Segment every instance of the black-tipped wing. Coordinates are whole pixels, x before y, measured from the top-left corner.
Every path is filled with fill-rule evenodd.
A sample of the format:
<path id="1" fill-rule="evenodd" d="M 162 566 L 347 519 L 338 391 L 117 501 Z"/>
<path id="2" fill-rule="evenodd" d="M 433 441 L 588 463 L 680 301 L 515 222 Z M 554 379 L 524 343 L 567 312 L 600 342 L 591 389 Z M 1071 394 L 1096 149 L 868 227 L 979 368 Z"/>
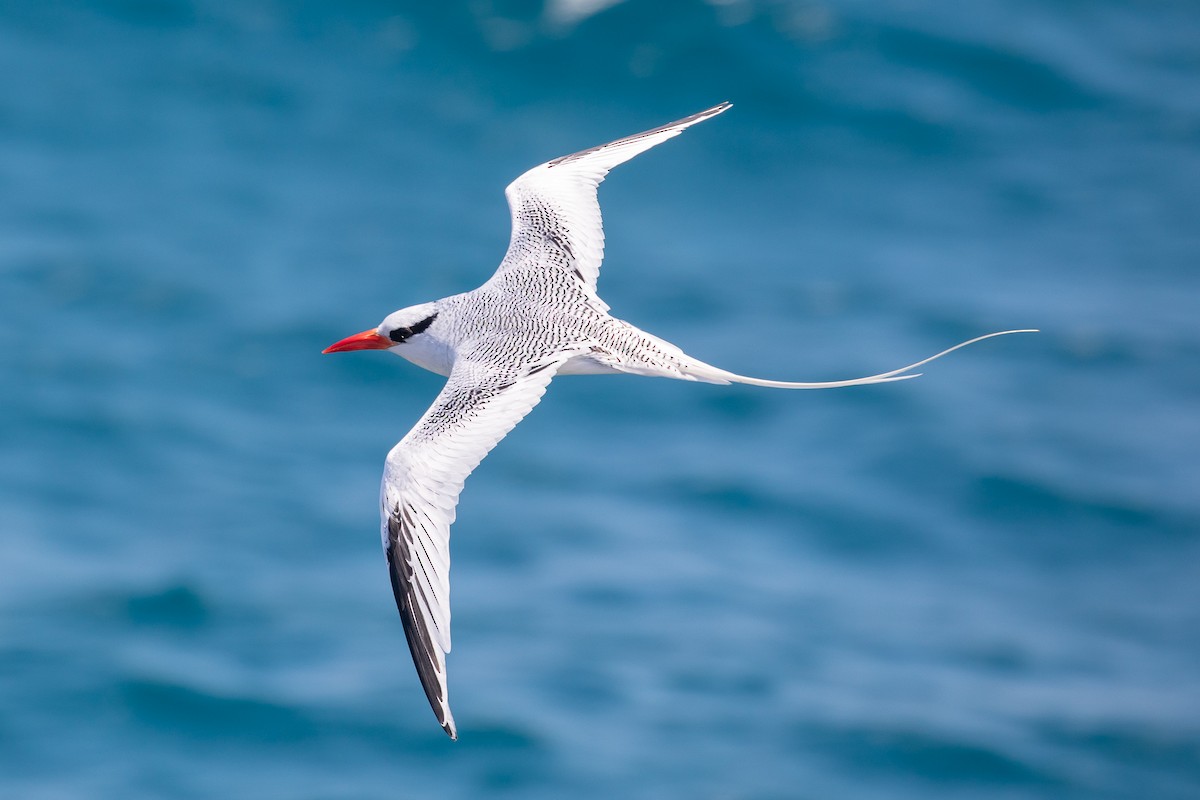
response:
<path id="1" fill-rule="evenodd" d="M 395 597 L 415 665 L 426 694 L 439 722 L 452 739 L 458 736 L 449 706 L 444 655 L 451 650 L 449 591 L 449 534 L 463 482 L 488 452 L 539 402 L 549 383 L 569 354 L 554 359 L 515 371 L 491 367 L 460 358 L 441 393 L 413 429 L 392 450 L 387 457 L 381 491 L 382 536 Z"/>
<path id="2" fill-rule="evenodd" d="M 604 237 L 600 207 L 597 198 L 597 187 L 612 168 L 677 135 L 687 127 L 721 113 L 731 106 L 726 102 L 666 125 L 549 161 L 524 173 L 505 189 L 512 217 L 511 243 L 497 273 L 532 266 L 563 270 L 576 277 L 602 308 L 608 309 L 596 295 L 596 283 L 603 257 Z"/>

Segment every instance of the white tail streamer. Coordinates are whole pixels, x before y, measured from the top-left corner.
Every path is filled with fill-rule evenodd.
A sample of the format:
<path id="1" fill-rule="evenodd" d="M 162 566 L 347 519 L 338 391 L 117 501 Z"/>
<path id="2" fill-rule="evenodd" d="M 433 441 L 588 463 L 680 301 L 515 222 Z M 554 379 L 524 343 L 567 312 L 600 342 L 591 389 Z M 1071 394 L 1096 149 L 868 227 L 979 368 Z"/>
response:
<path id="1" fill-rule="evenodd" d="M 792 382 L 768 380 L 739 375 L 700 362 L 696 367 L 685 367 L 683 371 L 685 375 L 704 381 L 727 383 L 733 382 L 774 388 L 797 389 L 826 389 L 875 384 L 905 380 L 917 377 L 923 373 L 912 373 L 911 371 L 957 350 L 987 339 L 1012 334 L 1038 332 L 1037 329 L 1020 329 L 990 333 L 957 344 L 934 355 L 900 368 L 870 376 L 846 380 L 819 382 Z"/>

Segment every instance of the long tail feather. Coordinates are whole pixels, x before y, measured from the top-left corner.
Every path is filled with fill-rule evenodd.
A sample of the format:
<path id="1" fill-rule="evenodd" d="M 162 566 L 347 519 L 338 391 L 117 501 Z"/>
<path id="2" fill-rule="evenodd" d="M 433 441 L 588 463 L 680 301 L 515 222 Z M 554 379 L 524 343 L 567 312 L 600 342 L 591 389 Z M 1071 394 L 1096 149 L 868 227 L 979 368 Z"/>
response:
<path id="1" fill-rule="evenodd" d="M 1016 333 L 1037 332 L 1037 329 L 1022 329 L 991 333 L 965 341 L 929 357 L 903 367 L 875 375 L 847 380 L 820 382 L 791 382 L 767 380 L 740 375 L 701 363 L 699 367 L 687 369 L 684 373 L 699 380 L 717 382 L 733 382 L 775 388 L 798 389 L 825 389 L 876 384 L 911 379 L 921 375 L 911 371 L 957 350 L 990 338 Z"/>

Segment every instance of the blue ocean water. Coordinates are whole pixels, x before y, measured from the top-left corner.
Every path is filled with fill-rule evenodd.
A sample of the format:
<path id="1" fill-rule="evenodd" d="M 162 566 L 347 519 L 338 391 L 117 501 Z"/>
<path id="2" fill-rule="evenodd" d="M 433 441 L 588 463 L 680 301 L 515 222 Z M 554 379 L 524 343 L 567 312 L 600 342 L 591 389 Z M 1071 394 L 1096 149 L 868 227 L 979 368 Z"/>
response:
<path id="1" fill-rule="evenodd" d="M 1200 12 L 1191 2 L 680 0 L 431 3 L 120 0 L 0 5 L 0 798 L 663 798 L 1187 798 L 1200 796 Z M 450 743 L 435 724 L 412 668 L 379 549 L 375 502 L 382 457 L 431 401 L 442 380 L 385 354 L 320 355 L 321 348 L 403 306 L 475 287 L 492 272 L 508 241 L 505 183 L 543 160 L 666 122 L 728 98 L 735 108 L 615 171 L 601 189 L 609 243 L 600 289 L 617 314 L 719 366 L 764 377 L 822 381 L 888 370 L 980 333 L 1019 326 L 1043 330 L 962 350 L 906 384 L 802 393 L 625 378 L 563 378 L 469 480 L 453 535 L 455 643 L 448 670 L 461 741 Z"/>

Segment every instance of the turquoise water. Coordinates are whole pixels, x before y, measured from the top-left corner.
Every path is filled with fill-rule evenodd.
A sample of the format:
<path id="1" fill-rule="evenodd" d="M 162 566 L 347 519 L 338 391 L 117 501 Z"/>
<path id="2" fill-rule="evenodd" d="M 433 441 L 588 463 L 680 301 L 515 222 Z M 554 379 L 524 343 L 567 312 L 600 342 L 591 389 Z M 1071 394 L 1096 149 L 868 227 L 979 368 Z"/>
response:
<path id="1" fill-rule="evenodd" d="M 1200 224 L 1200 10 L 1187 2 L 692 2 L 407 4 L 117 1 L 0 5 L 0 798 L 667 798 L 1187 798 L 1200 796 Z M 320 355 L 321 348 L 403 306 L 475 287 L 492 272 L 508 240 L 503 185 L 537 162 L 674 119 L 728 98 L 736 107 L 614 172 L 602 188 L 609 243 L 600 289 L 617 314 L 726 369 L 788 380 L 840 379 L 892 368 L 991 329 L 1039 327 L 1043 334 L 988 341 L 936 364 L 917 382 L 801 394 L 624 378 L 563 378 L 468 482 L 453 535 L 455 650 L 448 659 L 459 743 L 439 731 L 413 671 L 378 546 L 376 491 L 383 456 L 433 399 L 441 380 L 385 354 Z"/>

